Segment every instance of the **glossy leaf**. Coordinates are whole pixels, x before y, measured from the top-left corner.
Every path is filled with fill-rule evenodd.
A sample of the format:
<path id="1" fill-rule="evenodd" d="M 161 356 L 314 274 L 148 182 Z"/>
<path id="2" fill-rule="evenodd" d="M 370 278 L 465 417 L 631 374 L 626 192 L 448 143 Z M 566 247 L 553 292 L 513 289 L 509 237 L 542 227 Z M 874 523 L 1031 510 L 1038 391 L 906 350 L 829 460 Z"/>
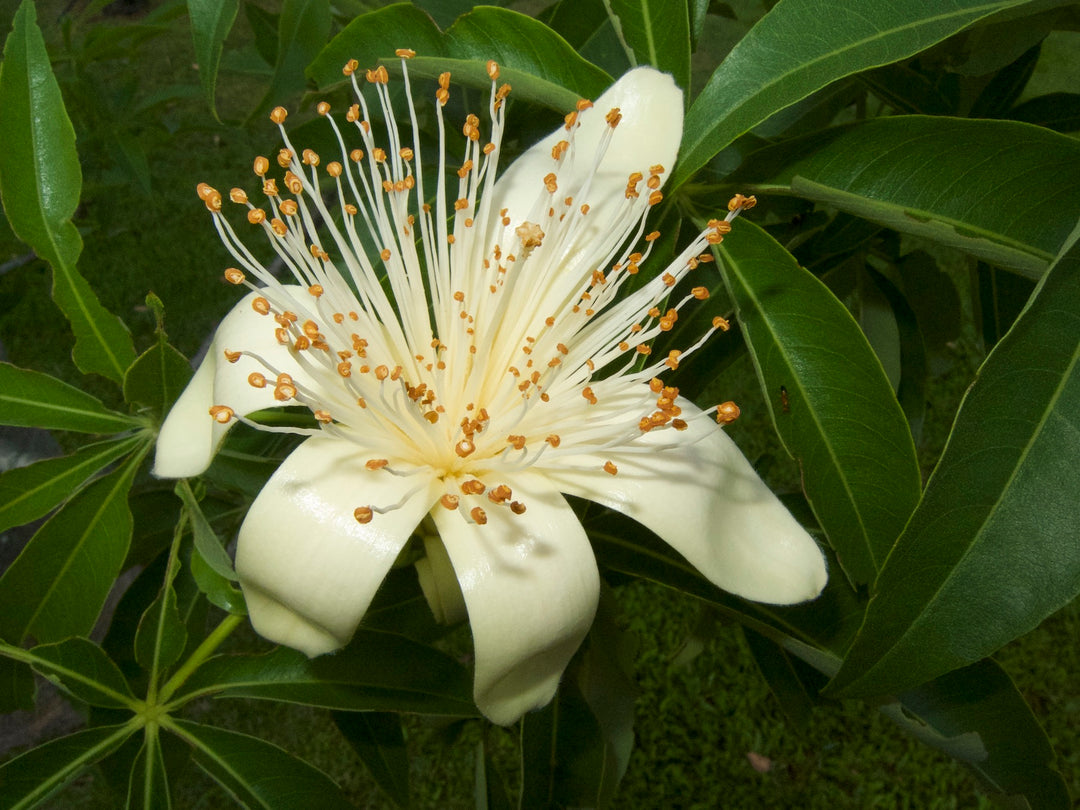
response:
<path id="1" fill-rule="evenodd" d="M 563 111 L 570 110 L 581 97 L 595 97 L 609 85 L 612 78 L 577 54 L 558 34 L 528 15 L 493 7 L 480 7 L 460 17 L 443 36 L 428 16 L 411 5 L 398 4 L 358 17 L 327 45 L 309 68 L 308 75 L 324 88 L 342 82 L 342 67 L 348 59 L 364 53 L 365 63 L 374 64 L 377 58 L 393 67 L 397 61 L 395 50 L 406 46 L 419 54 L 409 61 L 410 76 L 432 78 L 449 69 L 455 81 L 483 89 L 491 87 L 486 67 L 488 59 L 500 64 L 500 81 L 512 84 L 513 96 Z"/>
<path id="2" fill-rule="evenodd" d="M 684 0 L 611 0 L 611 9 L 619 23 L 622 35 L 633 51 L 638 63 L 651 65 L 662 71 L 672 74 L 677 84 L 686 91 L 690 86 L 690 21 L 688 3 Z"/>
<path id="3" fill-rule="evenodd" d="M 182 391 L 192 376 L 192 368 L 186 357 L 166 341 L 160 332 L 158 341 L 137 358 L 125 374 L 123 385 L 125 401 L 146 406 L 156 415 L 164 415 Z"/>
<path id="4" fill-rule="evenodd" d="M 310 659 L 295 650 L 280 648 L 268 654 L 249 656 L 218 656 L 207 661 L 187 682 L 178 696 L 186 700 L 202 694 L 269 699 L 350 711 L 405 711 L 453 716 L 475 716 L 477 712 L 472 700 L 472 683 L 467 671 L 448 656 L 430 647 L 390 633 L 360 629 L 348 647 L 332 655 Z"/>
<path id="5" fill-rule="evenodd" d="M 254 810 L 307 810 L 317 807 L 321 810 L 331 810 L 352 808 L 336 784 L 322 772 L 278 747 L 248 735 L 182 720 L 171 720 L 166 727 L 192 746 L 195 762 L 245 806 Z"/>
<path id="6" fill-rule="evenodd" d="M 136 701 L 126 680 L 118 667 L 97 644 L 87 639 L 75 637 L 58 643 L 38 646 L 27 652 L 26 657 L 35 670 L 78 699 L 95 706 L 110 708 L 130 708 Z"/>
<path id="7" fill-rule="evenodd" d="M 199 77 L 210 109 L 216 118 L 216 82 L 224 42 L 234 23 L 239 6 L 237 0 L 187 0 L 187 4 L 196 59 L 199 67 Z"/>
<path id="8" fill-rule="evenodd" d="M 141 451 L 115 471 L 91 484 L 75 496 L 38 531 L 0 579 L 0 636 L 16 644 L 29 635 L 44 643 L 90 633 L 125 558 L 132 533 L 132 519 L 126 498 L 143 455 Z"/>
<path id="9" fill-rule="evenodd" d="M 147 727 L 143 746 L 139 751 L 132 764 L 129 781 L 125 810 L 171 810 L 172 804 L 166 767 L 157 727 Z"/>
<path id="10" fill-rule="evenodd" d="M 106 310 L 75 267 L 83 246 L 79 232 L 70 220 L 78 205 L 81 186 L 81 171 L 75 146 L 75 134 L 62 99 L 40 29 L 36 25 L 35 3 L 25 0 L 15 16 L 14 27 L 4 48 L 4 69 L 0 77 L 0 140 L 5 146 L 0 152 L 0 189 L 8 222 L 15 234 L 53 267 L 53 299 L 71 322 L 77 340 L 72 356 L 82 372 L 96 372 L 119 382 L 135 355 L 130 335 L 120 320 Z"/>
<path id="11" fill-rule="evenodd" d="M 901 231 L 958 248 L 996 264 L 1038 279 L 1070 233 L 1071 223 L 1058 212 L 1080 210 L 1080 144 L 1073 138 L 1017 122 L 900 116 L 874 120 L 828 132 L 783 159 L 776 148 L 750 157 L 739 177 L 755 182 L 762 193 L 788 191 Z M 1017 205 L 1017 189 L 1038 188 L 1040 193 Z"/>
<path id="12" fill-rule="evenodd" d="M 688 112 L 680 156 L 669 190 L 677 188 L 727 145 L 776 112 L 840 78 L 913 55 L 997 11 L 1020 4 L 1026 0 L 955 0 L 945 7 L 937 0 L 892 0 L 867 6 L 864 0 L 781 0 L 735 47 L 715 71 Z"/>
<path id="13" fill-rule="evenodd" d="M 135 729 L 130 725 L 91 728 L 52 741 L 32 749 L 0 766 L 0 806 L 8 810 L 26 810 L 39 804 L 92 765 L 117 749 Z"/>
<path id="14" fill-rule="evenodd" d="M 139 427 L 141 423 L 125 415 L 109 410 L 96 398 L 47 374 L 19 368 L 6 363 L 0 363 L 0 424 L 21 427 L 36 427 L 102 434 L 113 433 Z"/>
<path id="15" fill-rule="evenodd" d="M 400 716 L 392 712 L 333 712 L 333 719 L 339 730 L 367 767 L 368 771 L 385 794 L 399 807 L 409 807 L 409 762 Z"/>
<path id="16" fill-rule="evenodd" d="M 304 89 L 304 70 L 323 47 L 329 34 L 331 20 L 328 0 L 285 0 L 278 22 L 278 36 L 277 59 L 270 85 L 262 101 L 252 114 L 258 114 L 274 105 L 285 103 L 291 97 Z"/>
<path id="17" fill-rule="evenodd" d="M 230 613 L 243 615 L 247 614 L 245 601 L 241 590 L 227 577 L 220 574 L 209 565 L 201 554 L 193 548 L 189 563 L 190 572 L 200 592 L 206 596 L 210 603 Z"/>
<path id="18" fill-rule="evenodd" d="M 307 75 L 323 90 L 347 80 L 341 69 L 351 58 L 361 60 L 363 68 L 372 67 L 379 61 L 389 64 L 396 62 L 395 51 L 402 48 L 410 48 L 422 57 L 438 57 L 446 54 L 446 46 L 443 35 L 430 16 L 411 3 L 398 3 L 357 16 L 323 48 L 307 68 Z"/>
<path id="19" fill-rule="evenodd" d="M 1080 226 L 1018 320 L 985 361 L 961 405 L 943 455 L 910 522 L 881 573 L 862 628 L 830 690 L 835 694 L 862 695 L 895 693 L 982 658 L 1033 627 L 1080 592 L 1080 546 L 1072 540 L 1080 535 L 1080 466 L 1080 368 Z"/>
<path id="20" fill-rule="evenodd" d="M 119 441 L 103 442 L 84 446 L 69 456 L 38 461 L 32 464 L 0 473 L 0 532 L 40 518 L 78 491 L 88 479 L 110 464 L 133 450 L 144 440 L 140 437 L 134 436 Z"/>
<path id="21" fill-rule="evenodd" d="M 194 538 L 195 553 L 199 555 L 209 568 L 220 576 L 235 582 L 237 577 L 231 560 L 223 545 L 210 525 L 187 481 L 183 480 L 178 482 L 174 490 L 183 503 L 188 515 Z"/>
<path id="22" fill-rule="evenodd" d="M 819 280 L 801 268 L 783 248 L 753 223 L 741 219 L 720 247 L 723 272 L 774 423 L 787 451 L 799 462 L 807 498 L 849 578 L 861 584 L 873 580 L 919 497 L 921 479 L 910 431 L 884 371 L 850 314 Z"/>

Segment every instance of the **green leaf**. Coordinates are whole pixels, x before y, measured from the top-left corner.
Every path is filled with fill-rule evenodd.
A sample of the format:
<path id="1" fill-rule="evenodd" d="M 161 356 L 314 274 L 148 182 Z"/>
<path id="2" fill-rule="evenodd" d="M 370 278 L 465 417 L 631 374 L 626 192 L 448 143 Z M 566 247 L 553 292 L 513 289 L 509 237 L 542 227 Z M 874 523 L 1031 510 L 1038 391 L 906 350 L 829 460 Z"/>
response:
<path id="1" fill-rule="evenodd" d="M 790 724 L 801 729 L 810 724 L 814 705 L 814 692 L 810 691 L 804 683 L 796 668 L 796 661 L 781 645 L 747 627 L 742 627 L 744 640 L 770 690 L 778 702 L 783 713 Z"/>
<path id="2" fill-rule="evenodd" d="M 859 584 L 873 580 L 919 498 L 921 478 L 909 427 L 880 364 L 850 314 L 819 280 L 796 264 L 795 260 L 763 230 L 743 219 L 719 248 L 724 275 L 776 429 L 789 453 L 799 462 L 806 496 L 848 576 Z"/>
<path id="3" fill-rule="evenodd" d="M 595 98 L 612 82 L 611 77 L 584 59 L 559 36 L 546 26 L 527 15 L 504 9 L 482 6 L 459 18 L 448 31 L 448 55 L 456 60 L 472 60 L 472 67 L 463 71 L 464 65 L 449 69 L 478 80 L 477 69 L 484 67 L 489 59 L 495 60 L 501 68 L 500 82 L 509 82 L 514 88 L 513 96 L 540 103 L 562 112 L 571 111 L 580 98 Z M 481 87 L 491 86 L 484 69 Z"/>
<path id="4" fill-rule="evenodd" d="M 1044 810 L 1068 810 L 1072 805 L 1064 780 L 1053 767 L 1055 753 L 1038 721 L 1006 672 L 996 663 L 988 659 L 940 677 L 923 686 L 900 695 L 898 701 L 880 706 L 881 711 L 922 742 L 943 751 L 972 770 L 989 790 L 1011 806 L 1020 796 L 1028 803 L 1022 806 Z"/>
<path id="5" fill-rule="evenodd" d="M 131 708 L 136 700 L 126 680 L 118 667 L 98 645 L 87 639 L 74 637 L 55 644 L 40 645 L 25 653 L 25 660 L 31 664 L 35 670 L 76 698 L 92 705 L 110 708 Z"/>
<path id="6" fill-rule="evenodd" d="M 246 605 L 243 595 L 239 588 L 235 587 L 229 578 L 221 575 L 210 566 L 196 549 L 192 548 L 189 564 L 189 570 L 200 592 L 206 596 L 210 603 L 230 613 L 242 615 L 247 615 Z"/>
<path id="7" fill-rule="evenodd" d="M 119 382 L 135 355 L 130 335 L 121 321 L 102 307 L 93 291 L 75 268 L 82 249 L 82 239 L 70 220 L 78 205 L 81 186 L 81 172 L 75 147 L 75 133 L 64 107 L 41 32 L 36 23 L 35 3 L 24 0 L 15 16 L 14 25 L 4 49 L 4 69 L 0 77 L 0 140 L 5 146 L 0 152 L 0 189 L 7 218 L 14 233 L 53 267 L 53 299 L 71 322 L 77 340 L 72 356 L 83 373 L 96 372 Z"/>
<path id="8" fill-rule="evenodd" d="M 0 424 L 21 427 L 37 427 L 91 433 L 113 433 L 141 427 L 141 423 L 132 418 L 108 409 L 96 398 L 51 376 L 0 362 Z"/>
<path id="9" fill-rule="evenodd" d="M 192 368 L 186 357 L 163 339 L 161 334 L 157 343 L 139 356 L 126 372 L 123 383 L 124 398 L 127 402 L 145 405 L 156 415 L 164 415 L 186 386 L 192 375 Z"/>
<path id="10" fill-rule="evenodd" d="M 158 596 L 143 614 L 136 633 L 134 649 L 137 662 L 145 669 L 155 673 L 159 673 L 169 668 L 181 657 L 187 644 L 187 632 L 186 627 L 177 607 L 177 598 L 170 579 Z"/>
<path id="11" fill-rule="evenodd" d="M 170 810 L 172 806 L 167 772 L 157 726 L 146 726 L 145 742 L 133 761 L 130 774 L 125 810 Z"/>
<path id="12" fill-rule="evenodd" d="M 870 68 L 892 63 L 923 50 L 988 15 L 1027 0 L 955 0 L 944 6 L 937 0 L 894 0 L 868 8 L 863 0 L 781 0 L 744 37 L 717 68 L 688 112 L 679 160 L 668 190 L 675 190 L 727 145 L 773 114 L 838 79 Z"/>
<path id="13" fill-rule="evenodd" d="M 333 712 L 333 719 L 339 730 L 367 767 L 369 772 L 386 795 L 399 807 L 409 807 L 409 761 L 400 717 L 397 713 L 371 712 Z"/>
<path id="14" fill-rule="evenodd" d="M 0 713 L 5 714 L 20 710 L 32 712 L 34 708 L 35 685 L 33 675 L 29 667 L 24 665 L 23 661 L 5 657 L 0 657 Z"/>
<path id="15" fill-rule="evenodd" d="M 881 573 L 862 628 L 829 691 L 849 695 L 887 694 L 908 688 L 981 658 L 1029 630 L 1080 593 L 1080 512 L 1075 505 L 1080 502 L 1080 368 L 1080 225 L 1016 322 L 987 358 L 962 403 L 942 457 L 907 528 Z"/>
<path id="16" fill-rule="evenodd" d="M 423 57 L 436 57 L 445 55 L 446 47 L 442 33 L 428 14 L 410 3 L 397 3 L 356 17 L 323 48 L 307 69 L 307 76 L 324 90 L 347 80 L 342 72 L 344 65 L 352 58 L 360 60 L 363 67 L 373 67 L 378 60 L 391 65 L 396 58 L 395 51 L 402 48 L 410 48 Z"/>
<path id="17" fill-rule="evenodd" d="M 187 480 L 181 480 L 176 485 L 174 491 L 183 503 L 191 523 L 194 539 L 194 553 L 198 554 L 211 570 L 228 580 L 236 581 L 237 577 L 231 559 L 204 514 Z"/>
<path id="18" fill-rule="evenodd" d="M 274 745 L 244 734 L 182 720 L 170 720 L 167 728 L 193 746 L 195 762 L 247 808 L 265 810 L 309 810 L 316 807 L 322 810 L 350 810 L 353 806 L 345 798 L 336 784 L 322 772 Z"/>
<path id="19" fill-rule="evenodd" d="M 1070 233 L 1072 223 L 1058 212 L 1080 210 L 1080 144 L 1073 138 L 1018 122 L 899 116 L 839 128 L 814 137 L 797 149 L 774 147 L 751 156 L 737 177 L 755 184 L 761 192 L 787 191 L 904 232 L 964 250 L 987 261 L 1038 279 Z M 1017 189 L 1038 188 L 1041 192 L 1018 204 Z"/>
<path id="20" fill-rule="evenodd" d="M 216 120 L 220 120 L 216 108 L 216 82 L 224 42 L 234 23 L 239 6 L 237 0 L 187 0 L 187 4 L 196 59 L 199 67 L 199 76 L 208 104 Z"/>
<path id="21" fill-rule="evenodd" d="M 611 0 L 610 7 L 619 22 L 623 37 L 634 53 L 638 64 L 648 64 L 673 75 L 676 82 L 686 93 L 690 90 L 690 13 L 687 0 Z"/>
<path id="22" fill-rule="evenodd" d="M 490 743 L 481 740 L 477 745 L 474 784 L 474 804 L 475 810 L 510 810 L 514 807 L 508 795 L 504 779 L 487 748 Z"/>
<path id="23" fill-rule="evenodd" d="M 108 465 L 136 448 L 144 439 L 138 435 L 121 440 L 97 443 L 85 446 L 69 456 L 42 460 L 26 466 L 0 473 L 0 532 L 40 518 L 79 490 L 87 480 Z"/>
<path id="24" fill-rule="evenodd" d="M 349 646 L 333 655 L 310 659 L 295 650 L 281 648 L 264 655 L 218 656 L 207 661 L 185 684 L 177 699 L 189 700 L 200 695 L 215 694 L 225 697 L 246 697 L 276 700 L 350 711 L 403 711 L 469 717 L 478 715 L 472 699 L 472 685 L 468 672 L 449 656 L 428 646 L 390 633 L 360 629 Z"/>
<path id="25" fill-rule="evenodd" d="M 38 805 L 93 764 L 117 749 L 136 730 L 132 724 L 119 726 L 95 727 L 46 743 L 0 765 L 0 806 L 8 810 L 25 810 Z"/>
<path id="26" fill-rule="evenodd" d="M 262 101 L 252 113 L 252 118 L 272 106 L 283 102 L 304 89 L 304 70 L 322 49 L 330 32 L 331 17 L 328 0 L 285 0 L 278 23 L 278 38 L 277 59 L 270 85 Z"/>
<path id="27" fill-rule="evenodd" d="M 375 64 L 376 58 L 392 66 L 396 64 L 395 50 L 406 46 L 419 54 L 409 61 L 409 76 L 434 78 L 444 71 L 451 71 L 456 82 L 483 89 L 491 87 L 486 65 L 489 59 L 500 64 L 500 81 L 512 84 L 514 97 L 541 104 L 560 111 L 570 110 L 581 97 L 595 97 L 611 83 L 611 77 L 585 60 L 556 33 L 530 16 L 494 7 L 480 7 L 460 17 L 444 36 L 425 13 L 408 4 L 400 4 L 359 16 L 327 45 L 309 68 L 308 75 L 323 89 L 342 82 L 342 67 L 348 59 L 363 54 L 365 64 Z"/>
<path id="28" fill-rule="evenodd" d="M 30 634 L 40 642 L 51 642 L 72 636 L 89 634 L 121 568 L 131 539 L 132 521 L 127 498 L 134 476 L 146 451 L 145 447 L 117 470 L 91 484 L 75 496 L 38 531 L 0 579 L 0 636 L 16 644 Z"/>

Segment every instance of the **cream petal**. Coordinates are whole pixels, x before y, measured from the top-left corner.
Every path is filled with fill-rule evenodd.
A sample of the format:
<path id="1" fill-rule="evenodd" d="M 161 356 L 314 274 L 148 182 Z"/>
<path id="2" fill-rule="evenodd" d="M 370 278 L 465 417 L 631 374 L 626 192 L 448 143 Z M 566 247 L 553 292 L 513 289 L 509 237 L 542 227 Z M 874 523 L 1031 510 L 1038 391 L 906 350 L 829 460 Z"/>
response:
<path id="1" fill-rule="evenodd" d="M 407 476 L 366 469 L 363 449 L 345 440 L 316 437 L 306 440 L 280 466 L 254 502 L 240 530 L 235 565 L 254 629 L 265 638 L 315 656 L 338 648 L 349 642 L 377 589 L 403 546 L 437 497 L 434 474 L 425 472 Z M 374 516 L 368 524 L 358 523 L 353 514 L 357 506 L 394 506 L 398 508 Z"/>
<path id="2" fill-rule="evenodd" d="M 593 220 L 599 224 L 607 221 L 607 210 L 623 202 L 628 175 L 636 171 L 646 173 L 651 166 L 659 164 L 667 170 L 661 179 L 666 181 L 674 165 L 682 136 L 683 114 L 683 94 L 671 76 L 649 67 L 640 67 L 626 73 L 596 100 L 593 108 L 582 113 L 581 124 L 574 136 L 576 156 L 572 164 L 568 160 L 558 173 L 560 193 L 575 194 L 591 171 L 596 148 L 608 126 L 604 117 L 613 107 L 621 109 L 622 117 L 593 182 L 588 198 L 578 202 L 589 203 Z M 544 187 L 543 178 L 556 167 L 551 153 L 553 147 L 568 136 L 566 129 L 562 125 L 516 159 L 496 183 L 493 193 L 499 209 L 507 208 L 511 232 L 526 218 Z M 513 243 L 504 237 L 503 246 Z"/>
<path id="3" fill-rule="evenodd" d="M 498 506 L 484 500 L 487 522 L 483 527 L 467 521 L 466 502 L 458 512 L 438 508 L 432 513 L 458 577 L 467 607 L 475 646 L 475 697 L 478 707 L 492 722 L 508 726 L 529 710 L 542 707 L 552 699 L 564 669 L 585 636 L 595 614 L 599 590 L 599 578 L 591 547 L 579 522 L 565 500 L 543 478 L 531 473 L 519 473 L 501 480 L 513 489 L 513 498 L 527 505 L 524 515 L 514 515 L 506 505 Z"/>
<path id="4" fill-rule="evenodd" d="M 679 447 L 642 453 L 613 450 L 603 455 L 573 457 L 560 466 L 543 470 L 562 492 L 586 498 L 626 514 L 648 528 L 672 546 L 713 583 L 730 592 L 755 601 L 786 605 L 812 599 L 820 593 L 828 579 L 824 559 L 818 546 L 757 475 L 733 441 L 708 418 L 693 420 L 698 409 L 683 403 L 684 417 L 692 420 L 686 432 L 654 431 L 643 435 L 633 443 L 642 449 L 679 439 Z M 614 477 L 601 469 L 608 460 L 619 470 Z"/>
<path id="5" fill-rule="evenodd" d="M 243 349 L 259 354 L 281 372 L 298 375 L 299 367 L 286 348 L 277 342 L 274 332 L 277 327 L 271 317 L 260 315 L 252 309 L 251 303 L 260 293 L 252 292 L 241 300 L 222 320 L 206 356 L 162 424 L 158 438 L 153 473 L 161 478 L 181 478 L 195 476 L 206 470 L 225 435 L 233 423 L 219 424 L 208 413 L 213 405 L 226 405 L 239 415 L 245 415 L 257 410 L 279 406 L 273 395 L 273 383 L 262 389 L 253 388 L 248 382 L 248 374 L 258 371 L 271 378 L 270 372 L 254 359 L 243 355 L 235 364 L 225 361 L 222 351 Z M 284 295 L 294 288 L 284 287 Z"/>

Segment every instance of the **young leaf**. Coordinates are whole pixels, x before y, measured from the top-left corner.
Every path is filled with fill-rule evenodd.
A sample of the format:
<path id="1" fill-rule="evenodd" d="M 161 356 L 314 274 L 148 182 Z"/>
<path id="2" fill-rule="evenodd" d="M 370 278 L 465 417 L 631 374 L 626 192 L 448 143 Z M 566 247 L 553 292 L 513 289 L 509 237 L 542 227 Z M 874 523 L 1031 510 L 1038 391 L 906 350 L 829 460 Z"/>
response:
<path id="1" fill-rule="evenodd" d="M 182 480 L 176 484 L 174 491 L 183 502 L 191 524 L 194 538 L 194 553 L 198 554 L 211 570 L 230 581 L 236 581 L 237 577 L 230 557 L 206 518 L 187 480 Z"/>
<path id="2" fill-rule="evenodd" d="M 690 21 L 687 0 L 649 0 L 645 2 L 632 2 L 628 0 L 611 0 L 611 9 L 618 20 L 622 35 L 634 53 L 638 64 L 648 64 L 673 75 L 677 84 L 687 92 L 690 86 Z"/>
<path id="3" fill-rule="evenodd" d="M 24 0 L 15 16 L 14 25 L 4 49 L 4 68 L 0 78 L 0 140 L 5 146 L 0 152 L 0 187 L 7 219 L 15 233 L 53 267 L 53 298 L 70 321 L 76 337 L 73 359 L 84 373 L 96 372 L 119 382 L 135 356 L 130 334 L 122 322 L 103 307 L 90 287 L 75 268 L 82 249 L 82 239 L 70 219 L 78 205 L 81 186 L 81 172 L 75 147 L 75 134 L 65 109 L 40 29 L 36 23 L 35 3 Z"/>
<path id="4" fill-rule="evenodd" d="M 309 810 L 316 807 L 322 810 L 348 810 L 353 807 L 330 778 L 317 769 L 274 745 L 244 734 L 182 720 L 171 720 L 166 727 L 192 746 L 196 763 L 248 808 L 263 810 Z"/>
<path id="5" fill-rule="evenodd" d="M 0 424 L 21 427 L 37 427 L 91 433 L 113 433 L 140 427 L 141 423 L 132 418 L 108 409 L 96 398 L 51 376 L 0 362 Z"/>
<path id="6" fill-rule="evenodd" d="M 117 749 L 136 729 L 132 724 L 91 728 L 52 741 L 32 749 L 0 766 L 0 806 L 9 810 L 27 810 L 38 805 L 93 764 Z"/>
<path id="7" fill-rule="evenodd" d="M 242 615 L 247 615 L 246 606 L 242 591 L 234 585 L 232 580 L 220 574 L 210 566 L 196 549 L 192 548 L 189 564 L 189 571 L 199 591 L 206 596 L 210 603 L 230 613 Z"/>
<path id="8" fill-rule="evenodd" d="M 918 501 L 921 479 L 910 430 L 881 366 L 851 315 L 820 281 L 799 266 L 786 250 L 753 223 L 741 220 L 721 246 L 722 270 L 776 428 L 788 452 L 799 462 L 807 498 L 849 578 L 858 583 L 872 582 Z"/>
<path id="9" fill-rule="evenodd" d="M 95 706 L 110 708 L 130 708 L 136 700 L 126 680 L 118 667 L 96 643 L 83 638 L 74 637 L 55 644 L 40 645 L 24 654 L 35 670 L 78 699 Z"/>
<path id="10" fill-rule="evenodd" d="M 349 711 L 404 711 L 464 717 L 476 716 L 477 712 L 472 699 L 472 685 L 467 671 L 449 656 L 433 648 L 390 633 L 360 629 L 349 646 L 334 655 L 310 659 L 295 650 L 281 648 L 264 655 L 218 656 L 207 661 L 184 685 L 176 699 L 188 700 L 204 694 L 217 694 L 223 697 L 246 697 L 277 700 Z"/>
<path id="11" fill-rule="evenodd" d="M 159 673 L 169 668 L 180 658 L 187 644 L 187 634 L 186 627 L 178 611 L 176 594 L 169 580 L 155 600 L 144 612 L 135 636 L 135 656 L 140 666 L 149 671 Z"/>
<path id="12" fill-rule="evenodd" d="M 1080 593 L 1080 509 L 1080 469 L 1075 462 L 1080 456 L 1080 317 L 1080 225 L 1016 322 L 987 358 L 962 403 L 942 457 L 912 518 L 881 573 L 861 631 L 829 690 L 837 695 L 870 695 L 895 693 L 982 658 L 1033 627 Z"/>
<path id="13" fill-rule="evenodd" d="M 126 439 L 99 443 L 85 446 L 69 456 L 42 460 L 26 466 L 0 473 L 0 532 L 40 518 L 79 490 L 88 479 L 105 467 L 133 450 L 144 440 L 140 437 L 133 436 Z"/>
<path id="14" fill-rule="evenodd" d="M 869 15 L 863 0 L 783 0 L 761 19 L 720 64 L 688 111 L 679 161 L 667 192 L 674 191 L 729 143 L 778 111 L 842 77 L 902 59 L 923 50 L 988 15 L 1027 0 L 955 0 L 945 7 L 937 0 L 896 0 L 876 5 Z"/>
<path id="15" fill-rule="evenodd" d="M 144 451 L 135 454 L 120 468 L 90 485 L 75 496 L 38 531 L 0 579 L 0 636 L 16 644 L 30 634 L 40 642 L 50 642 L 73 636 L 89 634 L 121 568 L 131 539 L 132 521 L 127 498 L 135 473 L 144 455 Z"/>
<path id="16" fill-rule="evenodd" d="M 192 376 L 192 368 L 186 357 L 164 340 L 164 335 L 159 332 L 159 340 L 136 359 L 124 375 L 123 388 L 125 400 L 130 403 L 137 403 L 149 407 L 153 413 L 164 416 Z"/>
<path id="17" fill-rule="evenodd" d="M 987 261 L 1038 279 L 1070 233 L 1070 221 L 1057 212 L 1080 210 L 1080 144 L 1073 138 L 1018 122 L 899 116 L 883 118 L 825 132 L 784 156 L 784 147 L 771 147 L 751 156 L 737 177 L 751 181 L 762 193 L 782 189 L 895 229 L 964 250 Z M 1016 189 L 1038 188 L 1041 192 L 1017 206 Z"/>
<path id="18" fill-rule="evenodd" d="M 200 80 L 209 106 L 215 118 L 219 121 L 215 100 L 216 81 L 224 42 L 235 20 L 238 8 L 238 0 L 187 0 L 187 4 L 196 59 L 198 63 Z"/>
<path id="19" fill-rule="evenodd" d="M 398 807 L 409 807 L 409 762 L 400 717 L 397 713 L 371 712 L 345 712 L 337 711 L 332 714 L 334 722 L 345 738 L 360 757 L 379 786 Z"/>

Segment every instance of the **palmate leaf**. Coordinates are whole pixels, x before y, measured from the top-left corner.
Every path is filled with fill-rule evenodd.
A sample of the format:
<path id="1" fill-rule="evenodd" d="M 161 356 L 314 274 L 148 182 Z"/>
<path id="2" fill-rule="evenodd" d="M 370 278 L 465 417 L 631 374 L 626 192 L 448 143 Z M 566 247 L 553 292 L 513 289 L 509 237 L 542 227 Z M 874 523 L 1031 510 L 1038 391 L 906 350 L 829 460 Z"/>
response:
<path id="1" fill-rule="evenodd" d="M 65 109 L 40 29 L 36 25 L 35 3 L 25 0 L 15 16 L 14 27 L 4 48 L 4 69 L 0 77 L 0 140 L 5 145 L 0 152 L 0 189 L 7 218 L 15 234 L 51 265 L 53 272 L 53 298 L 72 325 L 76 340 L 72 358 L 83 373 L 95 372 L 119 382 L 135 356 L 131 337 L 123 323 L 102 306 L 91 288 L 75 268 L 83 243 L 71 219 L 78 205 L 81 186 L 81 172 L 75 147 L 75 133 Z"/>
<path id="2" fill-rule="evenodd" d="M 263 810 L 331 810 L 352 808 L 336 784 L 321 771 L 276 746 L 248 735 L 183 720 L 170 720 L 165 727 L 192 746 L 195 762 L 247 808 Z"/>
<path id="3" fill-rule="evenodd" d="M 953 0 L 947 4 L 935 0 L 782 0 L 744 37 L 718 67 L 688 112 L 680 157 L 668 190 L 675 190 L 731 142 L 778 111 L 842 77 L 909 57 L 993 13 L 1023 3 L 1027 0 Z"/>
<path id="4" fill-rule="evenodd" d="M 127 498 L 134 477 L 148 446 L 144 446 L 118 469 L 87 487 L 75 496 L 38 531 L 0 579 L 0 637 L 17 644 L 30 634 L 40 642 L 56 641 L 72 636 L 89 634 L 122 566 L 131 538 L 132 520 Z"/>
<path id="5" fill-rule="evenodd" d="M 473 703 L 471 680 L 467 670 L 447 655 L 431 647 L 391 633 L 361 628 L 348 647 L 332 655 L 311 659 L 293 649 L 281 648 L 263 655 L 218 656 L 210 659 L 193 674 L 175 698 L 186 701 L 204 695 L 269 699 L 348 711 L 404 711 L 470 717 L 478 713 Z"/>
<path id="6" fill-rule="evenodd" d="M 846 126 L 751 154 L 732 181 L 748 183 L 758 194 L 793 193 L 901 231 L 964 250 L 984 260 L 1034 278 L 1039 278 L 1071 232 L 1071 213 L 1080 211 L 1080 144 L 1075 139 L 1018 122 L 898 116 Z M 1038 189 L 1038 194 L 1024 195 L 1024 189 Z"/>
<path id="7" fill-rule="evenodd" d="M 799 266 L 787 251 L 753 223 L 741 220 L 719 249 L 724 278 L 736 306 L 737 314 L 777 430 L 787 450 L 799 463 L 807 498 L 849 578 L 862 584 L 873 580 L 916 503 L 922 482 L 909 427 L 877 358 L 849 313 L 823 284 Z"/>
<path id="8" fill-rule="evenodd" d="M 91 705 L 109 708 L 131 708 L 136 700 L 119 668 L 98 645 L 87 639 L 75 637 L 58 643 L 38 646 L 28 651 L 19 651 L 20 659 L 30 664 L 33 668 L 74 697 Z"/>
<path id="9" fill-rule="evenodd" d="M 170 810 L 172 804 L 167 771 L 157 726 L 147 726 L 144 743 L 133 761 L 130 774 L 127 799 L 125 810 Z"/>
<path id="10" fill-rule="evenodd" d="M 895 693 L 982 658 L 1033 627 L 1080 593 L 1080 466 L 1080 265 L 1080 225 L 1016 322 L 987 358 L 962 403 L 942 457 L 917 508 L 879 578 L 862 628 L 829 691 L 847 696 Z"/>
<path id="11" fill-rule="evenodd" d="M 329 35 L 331 20 L 329 0 L 285 0 L 278 22 L 278 40 L 275 63 L 271 82 L 262 101 L 252 112 L 253 117 L 304 89 L 304 70 L 320 51 Z"/>
<path id="12" fill-rule="evenodd" d="M 0 766 L 0 806 L 8 810 L 25 810 L 36 806 L 88 768 L 118 748 L 137 729 L 132 723 L 119 726 L 94 727 L 54 740 L 32 749 Z"/>

